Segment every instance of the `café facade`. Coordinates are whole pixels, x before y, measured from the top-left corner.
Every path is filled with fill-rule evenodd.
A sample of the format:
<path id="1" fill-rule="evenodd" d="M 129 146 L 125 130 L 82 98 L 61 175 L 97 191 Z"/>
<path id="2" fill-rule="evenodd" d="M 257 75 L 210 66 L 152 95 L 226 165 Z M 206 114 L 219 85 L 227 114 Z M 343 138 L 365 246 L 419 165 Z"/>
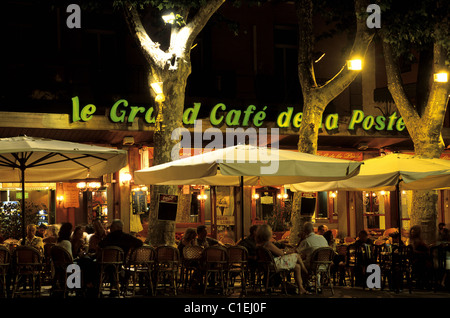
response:
<path id="1" fill-rule="evenodd" d="M 128 166 L 115 173 L 93 180 L 75 180 L 46 184 L 26 184 L 26 198 L 40 204 L 40 223 L 58 223 L 87 224 L 97 217 L 107 223 L 116 218 L 123 219 L 126 232 L 139 232 L 146 226 L 145 219 L 148 212 L 150 185 L 134 184 L 133 172 L 153 164 L 153 139 L 156 110 L 149 93 L 146 61 L 134 43 L 120 12 L 82 13 L 82 28 L 69 30 L 65 23 L 65 7 L 56 5 L 53 11 L 26 1 L 7 2 L 6 33 L 9 47 L 3 60 L 6 79 L 0 95 L 0 138 L 23 135 L 79 142 L 128 150 Z M 228 146 L 226 135 L 231 134 L 236 142 L 250 140 L 246 135 L 256 136 L 258 146 L 270 145 L 295 151 L 298 143 L 298 128 L 302 119 L 302 98 L 296 67 L 288 67 L 297 64 L 297 19 L 292 3 L 270 2 L 257 8 L 243 6 L 237 9 L 225 2 L 219 13 L 240 23 L 240 32 L 238 36 L 219 22 L 209 23 L 198 37 L 191 53 L 192 69 L 188 82 L 183 120 L 184 127 L 198 143 L 183 144 L 181 156 L 199 153 L 209 144 L 204 132 L 223 137 L 216 147 Z M 348 88 L 327 106 L 319 133 L 318 155 L 360 161 L 391 152 L 413 153 L 413 146 L 404 123 L 388 92 L 380 43 L 373 43 L 368 50 L 362 71 Z M 175 219 L 177 235 L 183 233 L 186 228 L 205 224 L 212 235 L 220 239 L 235 241 L 253 225 L 269 222 L 279 236 L 289 229 L 290 204 L 293 194 L 287 186 L 244 187 L 244 217 L 239 216 L 240 190 L 230 187 L 180 186 Z M 400 207 L 404 228 L 408 227 L 411 193 L 381 192 L 340 191 L 336 192 L 310 192 L 303 195 L 317 198 L 312 219 L 316 227 L 325 223 L 329 228 L 338 230 L 338 237 L 355 236 L 363 229 L 376 233 L 398 225 L 398 211 Z M 346 34 L 341 34 L 317 43 L 315 53 L 322 57 L 315 63 L 316 77 L 319 83 L 333 77 L 345 62 L 342 48 L 347 42 Z M 438 222 L 450 223 L 449 190 L 439 190 Z M 0 180 L 1 205 L 20 200 L 17 184 L 4 183 Z M 417 72 L 417 64 L 402 67 L 408 95 L 413 95 L 415 88 L 414 76 Z M 445 145 L 450 144 L 450 117 L 447 111 L 443 131 Z M 21 12 L 28 19 L 15 19 L 13 12 Z M 441 157 L 450 159 L 447 149 Z M 27 56 L 30 47 L 37 48 Z"/>
<path id="2" fill-rule="evenodd" d="M 94 113 L 95 106 L 87 101 L 80 102 L 76 96 L 68 104 L 70 114 L 0 112 L 0 124 L 2 136 L 25 135 L 89 143 L 128 150 L 128 166 L 117 172 L 96 180 L 77 180 L 46 184 L 27 184 L 26 197 L 44 205 L 47 209 L 40 211 L 43 223 L 61 223 L 86 224 L 99 217 L 106 223 L 116 218 L 123 219 L 127 232 L 139 232 L 143 230 L 144 220 L 148 215 L 150 185 L 133 183 L 133 172 L 152 165 L 153 150 L 152 143 L 154 124 L 147 122 L 151 108 L 139 106 L 142 111 L 136 112 L 137 106 L 129 107 L 126 100 L 120 99 L 113 104 L 109 112 L 102 115 Z M 237 188 L 221 186 L 186 185 L 179 187 L 179 191 L 175 221 L 177 235 L 183 233 L 186 228 L 205 224 L 212 235 L 224 241 L 235 241 L 254 224 L 270 223 L 280 238 L 289 228 L 290 209 L 293 195 L 287 184 L 271 187 L 244 186 L 244 216 L 240 217 L 240 192 Z M 322 223 L 338 231 L 338 237 L 355 236 L 363 228 L 375 235 L 381 233 L 386 229 L 398 226 L 398 209 L 401 209 L 403 229 L 408 230 L 411 195 L 409 191 L 329 191 L 305 193 L 301 195 L 316 198 L 314 213 L 312 219 L 316 227 Z M 272 122 L 264 116 L 264 107 L 260 109 L 253 105 L 237 110 L 223 103 L 212 105 L 193 103 L 192 107 L 186 107 L 183 120 L 186 128 L 195 139 L 196 133 L 201 140 L 204 133 L 213 129 L 224 136 L 219 146 L 226 147 L 226 134 L 235 134 L 237 141 L 243 136 L 255 133 L 258 138 L 262 131 L 266 136 L 255 140 L 261 146 L 267 145 L 267 134 L 272 145 L 295 151 L 298 138 L 297 130 L 303 114 L 295 111 L 295 107 L 287 107 Z M 367 115 L 361 110 L 355 109 L 350 117 L 334 113 L 325 115 L 319 136 L 319 155 L 350 160 L 362 161 L 391 151 L 389 145 L 403 143 L 408 146 L 410 141 L 401 117 L 395 112 L 386 117 Z M 439 190 L 438 222 L 448 222 L 450 215 L 448 204 L 449 190 Z M 19 192 L 15 184 L 1 183 L 2 201 L 18 200 Z M 201 153 L 206 143 L 190 147 L 181 140 L 180 157 Z M 209 116 L 202 118 L 197 117 L 200 106 L 211 109 Z M 445 151 L 441 157 L 450 160 L 450 154 Z M 85 106 L 80 105 L 88 105 L 90 114 L 86 115 Z M 412 153 L 409 147 L 400 152 Z"/>

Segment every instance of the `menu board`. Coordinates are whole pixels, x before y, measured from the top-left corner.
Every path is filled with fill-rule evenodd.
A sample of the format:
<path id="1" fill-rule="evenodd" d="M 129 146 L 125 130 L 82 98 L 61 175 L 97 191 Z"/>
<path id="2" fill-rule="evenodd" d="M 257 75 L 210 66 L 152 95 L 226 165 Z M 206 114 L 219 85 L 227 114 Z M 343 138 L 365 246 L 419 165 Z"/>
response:
<path id="1" fill-rule="evenodd" d="M 177 213 L 178 197 L 177 195 L 159 194 L 158 197 L 158 219 L 160 220 L 164 220 L 175 221 Z"/>
<path id="2" fill-rule="evenodd" d="M 79 208 L 79 190 L 76 183 L 63 183 L 64 198 L 63 202 L 64 206 L 64 208 Z"/>

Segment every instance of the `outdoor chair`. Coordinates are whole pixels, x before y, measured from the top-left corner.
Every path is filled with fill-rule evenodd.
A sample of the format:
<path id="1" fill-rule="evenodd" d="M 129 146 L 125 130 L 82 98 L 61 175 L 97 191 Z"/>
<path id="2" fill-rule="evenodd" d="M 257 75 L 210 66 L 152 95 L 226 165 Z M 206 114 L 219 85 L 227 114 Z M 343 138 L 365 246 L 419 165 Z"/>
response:
<path id="1" fill-rule="evenodd" d="M 178 249 L 174 247 L 170 246 L 159 246 L 156 250 L 156 289 L 160 288 L 164 289 L 167 285 L 177 296 L 177 283 L 178 273 L 180 262 L 180 257 Z"/>
<path id="2" fill-rule="evenodd" d="M 390 287 L 396 292 L 399 292 L 399 290 L 403 289 L 404 281 L 406 280 L 409 291 L 409 293 L 412 293 L 412 269 L 411 264 L 412 246 L 400 246 L 396 244 L 391 244 L 390 262 L 390 266 L 388 274 L 391 281 Z"/>
<path id="3" fill-rule="evenodd" d="M 339 283 L 341 285 L 345 285 L 346 275 L 346 259 L 348 246 L 344 244 L 341 244 L 336 246 L 336 254 L 334 265 L 336 266 L 332 266 L 332 273 L 334 277 L 334 282 L 336 286 L 336 277 L 338 277 Z"/>
<path id="4" fill-rule="evenodd" d="M 228 256 L 226 248 L 219 246 L 209 246 L 203 251 L 202 262 L 203 267 L 204 271 L 204 294 L 206 294 L 207 288 L 211 282 L 214 288 L 215 283 L 220 283 L 223 296 L 226 294 L 227 274 Z M 215 274 L 212 276 L 210 275 Z"/>
<path id="5" fill-rule="evenodd" d="M 310 279 L 313 283 L 315 287 L 315 292 L 316 292 L 327 284 L 330 286 L 331 292 L 333 296 L 334 294 L 333 283 L 331 275 L 331 268 L 333 264 L 333 260 L 335 253 L 333 249 L 329 247 L 323 247 L 315 249 L 311 255 L 310 272 Z"/>
<path id="6" fill-rule="evenodd" d="M 117 291 L 119 298 L 120 296 L 119 277 L 119 273 L 124 263 L 124 252 L 121 248 L 114 246 L 107 246 L 99 250 L 98 255 L 97 261 L 100 267 L 98 297 L 101 296 L 105 286 L 103 285 L 108 283 L 107 279 L 109 278 L 110 292 L 112 292 L 114 284 Z"/>
<path id="7" fill-rule="evenodd" d="M 63 247 L 54 245 L 51 248 L 49 252 L 49 256 L 53 270 L 53 274 L 52 287 L 51 293 L 52 295 L 58 292 L 63 292 L 63 297 L 65 298 L 67 294 L 67 277 L 68 279 L 67 267 L 73 263 L 73 259 L 69 252 Z"/>
<path id="8" fill-rule="evenodd" d="M 373 244 L 363 244 L 356 247 L 356 275 L 357 281 L 365 290 L 366 284 L 366 280 L 369 274 L 367 272 L 367 267 L 371 264 L 375 263 L 373 249 Z"/>
<path id="9" fill-rule="evenodd" d="M 347 246 L 346 255 L 346 263 L 345 267 L 349 277 L 351 287 L 354 287 L 355 283 L 355 279 L 356 259 L 356 253 L 357 247 L 353 244 L 351 244 Z"/>
<path id="10" fill-rule="evenodd" d="M 259 246 L 256 251 L 257 257 L 257 285 L 263 286 L 266 293 L 270 292 L 275 290 L 276 285 L 278 285 L 278 279 L 282 287 L 282 292 L 287 296 L 287 282 L 290 277 L 290 273 L 294 270 L 278 270 L 275 264 L 274 257 L 270 251 L 266 247 Z"/>
<path id="11" fill-rule="evenodd" d="M 448 277 L 448 269 L 446 269 L 446 259 L 447 253 L 450 253 L 450 244 L 446 243 L 441 243 L 441 244 L 434 246 L 430 248 L 430 255 L 432 259 L 433 263 L 432 277 L 433 283 L 433 287 L 434 293 L 445 285 L 446 281 L 442 282 L 447 271 L 447 279 Z"/>
<path id="12" fill-rule="evenodd" d="M 48 283 L 50 283 L 52 279 L 52 271 L 51 256 L 50 254 L 51 248 L 56 245 L 53 243 L 48 243 L 44 244 L 43 265 L 43 271 L 42 276 L 43 280 L 43 284 Z"/>
<path id="13" fill-rule="evenodd" d="M 148 286 L 151 295 L 154 295 L 153 277 L 156 255 L 156 251 L 153 247 L 149 246 L 141 246 L 141 247 L 134 249 L 130 251 L 126 266 L 126 271 L 129 273 L 132 280 L 132 295 L 135 296 L 136 288 L 136 283 L 139 279 L 140 288 L 144 284 Z"/>
<path id="14" fill-rule="evenodd" d="M 197 279 L 199 283 L 201 279 L 201 272 L 199 267 L 201 261 L 204 248 L 200 246 L 185 246 L 183 249 L 183 256 L 181 272 L 181 278 L 180 280 L 186 293 L 187 288 L 193 286 L 193 282 Z"/>
<path id="15" fill-rule="evenodd" d="M 11 259 L 11 255 L 9 250 L 8 248 L 4 246 L 0 246 L 0 283 L 2 286 L 3 294 L 6 299 L 7 295 L 7 284 L 6 277 L 10 268 Z"/>
<path id="16" fill-rule="evenodd" d="M 26 289 L 26 281 L 28 280 L 31 286 L 31 290 L 32 296 L 36 295 L 40 296 L 41 288 L 41 277 L 40 277 L 42 270 L 42 257 L 40 252 L 36 248 L 29 246 L 17 246 L 14 251 L 14 259 L 15 263 L 14 270 L 15 275 L 14 280 L 14 285 L 12 293 L 12 298 L 16 297 L 18 294 L 27 292 Z M 23 287 L 22 291 L 19 290 L 22 285 Z"/>
<path id="17" fill-rule="evenodd" d="M 227 280 L 229 286 L 234 288 L 236 277 L 238 276 L 240 277 L 242 293 L 245 295 L 247 294 L 247 288 L 246 290 L 248 271 L 248 252 L 246 248 L 242 246 L 231 246 L 227 248 L 228 256 L 228 276 Z"/>

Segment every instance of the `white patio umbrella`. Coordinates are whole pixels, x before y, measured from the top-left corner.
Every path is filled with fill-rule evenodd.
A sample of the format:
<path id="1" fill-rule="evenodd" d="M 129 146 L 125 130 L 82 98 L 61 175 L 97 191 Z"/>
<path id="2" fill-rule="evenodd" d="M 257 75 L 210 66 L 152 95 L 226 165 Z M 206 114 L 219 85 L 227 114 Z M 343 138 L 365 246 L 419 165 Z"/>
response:
<path id="1" fill-rule="evenodd" d="M 291 191 L 296 192 L 325 191 L 343 190 L 348 191 L 377 191 L 384 190 L 397 192 L 398 217 L 399 227 L 401 226 L 400 188 L 403 190 L 429 190 L 450 187 L 450 161 L 443 159 L 424 159 L 414 155 L 402 154 L 390 154 L 385 156 L 365 160 L 358 175 L 344 180 L 325 182 L 306 182 L 289 185 Z"/>
<path id="2" fill-rule="evenodd" d="M 358 174 L 361 162 L 350 161 L 285 150 L 274 149 L 247 145 L 237 145 L 177 160 L 137 171 L 133 174 L 135 183 L 140 184 L 174 185 L 193 184 L 233 186 L 248 185 L 282 185 L 288 183 L 308 181 L 324 181 L 345 179 Z"/>
<path id="3" fill-rule="evenodd" d="M 28 182 L 49 182 L 66 181 L 74 179 L 83 179 L 88 177 L 95 178 L 99 177 L 105 174 L 114 172 L 127 165 L 127 151 L 121 150 L 65 141 L 23 136 L 18 137 L 0 138 L 0 182 L 22 182 L 22 224 L 23 238 L 25 238 L 25 180 Z"/>
<path id="4" fill-rule="evenodd" d="M 331 191 L 336 190 L 359 191 L 369 190 L 374 191 L 384 190 L 389 191 L 395 190 L 398 184 L 404 190 L 412 190 L 410 189 L 423 190 L 450 187 L 450 161 L 443 159 L 424 159 L 417 156 L 405 154 L 391 154 L 384 156 L 364 160 L 358 175 L 344 180 L 339 180 L 327 182 L 306 182 L 289 185 L 292 192 L 300 191 L 302 192 L 317 191 Z"/>
<path id="5" fill-rule="evenodd" d="M 361 162 L 350 161 L 314 155 L 292 151 L 266 148 L 247 145 L 237 145 L 177 160 L 134 172 L 134 182 L 138 184 L 175 185 L 195 184 L 200 185 L 241 186 L 241 197 L 243 197 L 243 185 L 282 185 L 288 183 L 307 181 L 317 181 L 345 179 L 358 174 Z M 241 217 L 243 217 L 243 204 L 241 204 Z"/>

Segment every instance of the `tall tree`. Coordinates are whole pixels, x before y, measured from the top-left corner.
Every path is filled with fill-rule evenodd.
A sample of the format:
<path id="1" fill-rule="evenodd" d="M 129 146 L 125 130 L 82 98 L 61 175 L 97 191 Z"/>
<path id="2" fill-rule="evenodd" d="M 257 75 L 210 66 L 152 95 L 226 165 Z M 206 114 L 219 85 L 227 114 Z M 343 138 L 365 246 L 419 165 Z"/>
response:
<path id="1" fill-rule="evenodd" d="M 412 0 L 405 6 L 393 0 L 384 1 L 382 8 L 382 19 L 383 23 L 380 33 L 383 40 L 383 49 L 389 90 L 399 112 L 402 116 L 410 136 L 414 144 L 414 150 L 416 155 L 426 158 L 439 158 L 445 147 L 442 136 L 442 129 L 450 92 L 450 82 L 435 82 L 432 77 L 436 73 L 449 73 L 450 55 L 450 5 L 449 1 L 434 1 Z M 413 197 L 411 207 L 411 225 L 421 225 L 426 242 L 434 242 L 436 236 L 437 202 L 438 196 L 436 191 L 413 191 Z M 416 84 L 416 95 L 412 98 L 406 94 L 399 66 L 399 59 L 406 60 L 416 59 L 419 63 Z"/>
<path id="2" fill-rule="evenodd" d="M 298 64 L 298 73 L 303 96 L 303 115 L 301 124 L 298 133 L 299 137 L 298 148 L 300 152 L 315 154 L 317 150 L 318 135 L 323 113 L 328 104 L 349 86 L 359 73 L 358 71 L 348 70 L 347 65 L 343 65 L 335 76 L 323 84 L 317 82 L 314 67 L 314 48 L 315 40 L 313 27 L 314 15 L 313 0 L 296 0 L 296 10 L 298 18 L 299 35 Z M 355 35 L 352 47 L 348 54 L 348 59 L 358 58 L 363 59 L 374 36 L 374 31 L 366 26 L 366 20 L 368 16 L 366 13 L 368 2 L 364 0 L 354 0 L 354 6 L 353 13 L 355 17 Z M 295 244 L 298 240 L 298 234 L 305 219 L 300 216 L 300 205 L 301 193 L 296 192 L 294 196 L 293 209 L 291 220 L 292 224 L 292 230 L 291 241 Z M 326 5 L 335 5 L 332 1 Z"/>
<path id="3" fill-rule="evenodd" d="M 173 1 L 158 0 L 142 1 L 129 1 L 116 1 L 122 8 L 130 30 L 143 54 L 148 64 L 149 69 L 148 84 L 149 89 L 155 101 L 157 113 L 154 137 L 154 164 L 160 164 L 171 161 L 172 150 L 176 152 L 178 140 L 172 140 L 172 132 L 176 129 L 182 127 L 182 117 L 184 108 L 185 92 L 188 77 L 191 72 L 191 66 L 190 53 L 197 36 L 211 17 L 226 0 Z M 149 229 L 149 240 L 152 245 L 170 244 L 174 243 L 175 222 L 159 220 L 155 214 L 156 193 L 177 193 L 177 187 L 161 186 L 152 187 Z M 149 5 L 162 11 L 172 10 L 175 17 L 172 24 L 168 39 L 157 42 L 150 26 L 143 23 L 143 9 Z M 150 86 L 159 82 L 163 94 L 157 94 Z"/>

